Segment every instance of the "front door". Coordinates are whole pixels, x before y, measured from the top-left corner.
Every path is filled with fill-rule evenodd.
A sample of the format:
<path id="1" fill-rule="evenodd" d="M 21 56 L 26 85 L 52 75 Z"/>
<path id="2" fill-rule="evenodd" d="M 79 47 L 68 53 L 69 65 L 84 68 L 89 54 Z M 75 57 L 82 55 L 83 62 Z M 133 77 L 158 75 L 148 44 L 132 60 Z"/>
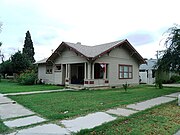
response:
<path id="1" fill-rule="evenodd" d="M 78 66 L 78 79 L 80 84 L 83 84 L 84 82 L 84 67 L 85 66 L 82 65 Z"/>

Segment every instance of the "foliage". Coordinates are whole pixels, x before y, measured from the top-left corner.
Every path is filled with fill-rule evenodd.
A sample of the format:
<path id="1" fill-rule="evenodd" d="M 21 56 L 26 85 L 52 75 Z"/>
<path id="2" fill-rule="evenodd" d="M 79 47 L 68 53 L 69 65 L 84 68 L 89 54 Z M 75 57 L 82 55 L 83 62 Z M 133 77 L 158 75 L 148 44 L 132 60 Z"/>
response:
<path id="1" fill-rule="evenodd" d="M 129 84 L 127 84 L 127 81 L 124 85 L 123 83 L 123 87 L 125 91 L 126 93 L 127 91 L 128 86 L 129 88 Z"/>
<path id="2" fill-rule="evenodd" d="M 172 83 L 179 82 L 180 80 L 180 76 L 176 75 L 172 75 L 174 76 L 171 76 L 170 81 L 171 79 Z"/>
<path id="3" fill-rule="evenodd" d="M 25 72 L 21 73 L 18 79 L 18 81 L 20 84 L 27 85 L 31 85 L 35 84 L 35 83 L 37 79 L 37 72 L 36 74 L 34 70 L 26 70 Z"/>
<path id="4" fill-rule="evenodd" d="M 12 75 L 13 73 L 13 68 L 11 60 L 6 60 L 8 61 L 4 61 L 4 62 L 0 64 L 0 72 L 3 76 L 5 79 L 5 74 Z"/>
<path id="5" fill-rule="evenodd" d="M 11 57 L 12 65 L 15 73 L 19 73 L 18 74 L 24 71 L 30 67 L 31 65 L 31 64 L 27 57 L 19 51 L 17 52 L 13 55 Z"/>
<path id="6" fill-rule="evenodd" d="M 107 110 L 107 109 L 111 108 L 120 107 L 137 102 L 138 102 L 165 95 L 175 92 L 179 91 L 179 89 L 177 88 L 171 88 L 157 89 L 153 87 L 141 86 L 143 87 L 128 88 L 128 92 L 124 92 L 123 88 L 114 89 L 98 90 L 88 91 L 90 90 L 76 91 L 67 91 L 54 93 L 42 94 L 25 95 L 19 96 L 10 96 L 10 99 L 11 98 L 24 106 L 45 117 L 51 120 L 63 119 L 77 116 L 84 115 L 94 112 Z M 68 98 L 68 103 L 67 101 Z"/>
<path id="7" fill-rule="evenodd" d="M 163 87 L 163 83 L 162 76 L 163 72 L 159 69 L 157 69 L 156 74 L 155 83 L 155 87 L 159 87 L 157 88 L 162 89 Z"/>
<path id="8" fill-rule="evenodd" d="M 128 117 L 120 118 L 114 121 L 106 123 L 102 125 L 89 130 L 88 129 L 84 130 L 82 130 L 76 135 L 172 135 L 176 133 L 179 129 L 180 119 L 179 115 L 180 113 L 180 109 L 177 105 L 177 103 L 173 101 L 173 102 L 156 107 L 132 115 Z"/>
<path id="9" fill-rule="evenodd" d="M 25 92 L 36 91 L 51 90 L 61 89 L 63 88 L 62 86 L 50 85 L 37 85 L 39 84 L 35 85 L 22 85 L 18 83 L 11 80 L 3 79 L 2 80 L 0 86 L 0 93 L 12 93 Z"/>
<path id="10" fill-rule="evenodd" d="M 164 88 L 163 87 L 163 83 L 162 79 L 157 79 L 155 82 L 155 86 L 159 88 L 160 89 Z"/>
<path id="11" fill-rule="evenodd" d="M 157 65 L 158 70 L 167 71 L 172 71 L 176 72 L 180 74 L 180 27 L 179 25 L 175 25 L 174 27 L 169 28 L 167 32 L 166 32 L 168 35 L 167 39 L 165 41 L 165 46 L 168 48 L 164 51 L 164 55 L 158 60 Z"/>
<path id="12" fill-rule="evenodd" d="M 30 33 L 31 32 L 27 31 L 24 43 L 23 54 L 26 55 L 30 62 L 33 63 L 35 62 L 34 55 L 35 54 L 33 44 Z"/>

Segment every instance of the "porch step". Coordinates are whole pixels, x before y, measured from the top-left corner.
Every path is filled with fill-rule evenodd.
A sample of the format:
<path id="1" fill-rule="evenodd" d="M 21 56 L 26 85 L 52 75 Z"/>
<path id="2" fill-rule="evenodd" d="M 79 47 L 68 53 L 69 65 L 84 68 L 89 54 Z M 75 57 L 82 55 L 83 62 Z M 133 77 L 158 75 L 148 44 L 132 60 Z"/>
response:
<path id="1" fill-rule="evenodd" d="M 77 90 L 81 90 L 85 89 L 85 87 L 81 85 L 70 85 L 66 87 L 68 88 Z"/>

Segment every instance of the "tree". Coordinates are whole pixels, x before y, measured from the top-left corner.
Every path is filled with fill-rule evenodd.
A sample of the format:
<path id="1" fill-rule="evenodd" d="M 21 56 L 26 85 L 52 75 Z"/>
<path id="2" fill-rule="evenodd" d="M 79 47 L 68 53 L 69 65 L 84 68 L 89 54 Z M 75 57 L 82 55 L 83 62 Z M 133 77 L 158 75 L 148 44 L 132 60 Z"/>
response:
<path id="1" fill-rule="evenodd" d="M 5 79 L 5 74 L 12 75 L 13 73 L 13 69 L 11 60 L 8 60 L 4 61 L 4 62 L 0 64 L 0 72 L 3 76 Z"/>
<path id="2" fill-rule="evenodd" d="M 173 27 L 169 28 L 167 32 L 165 32 L 169 35 L 168 36 L 165 41 L 166 50 L 164 52 L 163 56 L 158 60 L 157 65 L 157 69 L 163 71 L 172 71 L 180 74 L 180 26 L 178 25 L 174 25 Z"/>
<path id="3" fill-rule="evenodd" d="M 35 54 L 32 39 L 31 41 L 31 36 L 29 30 L 28 32 L 27 30 L 25 39 L 24 43 L 23 54 L 27 56 L 27 57 L 30 61 L 32 63 L 36 62 L 35 61 L 34 56 Z"/>
<path id="4" fill-rule="evenodd" d="M 14 73 L 18 73 L 18 74 L 24 71 L 29 68 L 30 68 L 31 64 L 31 63 L 27 57 L 27 56 L 23 54 L 19 51 L 17 52 L 13 55 L 11 56 L 12 64 L 14 71 Z"/>

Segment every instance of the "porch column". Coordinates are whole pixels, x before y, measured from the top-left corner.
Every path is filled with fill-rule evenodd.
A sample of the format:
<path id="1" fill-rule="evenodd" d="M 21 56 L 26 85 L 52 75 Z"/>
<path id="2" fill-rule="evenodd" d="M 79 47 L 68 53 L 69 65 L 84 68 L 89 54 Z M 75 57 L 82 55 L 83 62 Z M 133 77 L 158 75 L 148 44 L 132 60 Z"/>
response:
<path id="1" fill-rule="evenodd" d="M 104 64 L 104 74 L 103 78 L 106 79 L 108 78 L 106 78 L 107 74 L 106 69 L 107 71 L 106 67 L 107 68 L 106 64 Z"/>
<path id="2" fill-rule="evenodd" d="M 94 79 L 94 63 L 92 63 L 92 79 Z"/>
<path id="3" fill-rule="evenodd" d="M 87 79 L 87 63 L 85 61 L 84 66 L 84 79 Z"/>
<path id="4" fill-rule="evenodd" d="M 66 79 L 68 79 L 68 64 L 66 64 Z"/>
<path id="5" fill-rule="evenodd" d="M 88 62 L 88 79 L 91 79 L 91 64 L 92 63 Z"/>
<path id="6" fill-rule="evenodd" d="M 70 79 L 70 64 L 68 64 L 68 79 Z"/>

